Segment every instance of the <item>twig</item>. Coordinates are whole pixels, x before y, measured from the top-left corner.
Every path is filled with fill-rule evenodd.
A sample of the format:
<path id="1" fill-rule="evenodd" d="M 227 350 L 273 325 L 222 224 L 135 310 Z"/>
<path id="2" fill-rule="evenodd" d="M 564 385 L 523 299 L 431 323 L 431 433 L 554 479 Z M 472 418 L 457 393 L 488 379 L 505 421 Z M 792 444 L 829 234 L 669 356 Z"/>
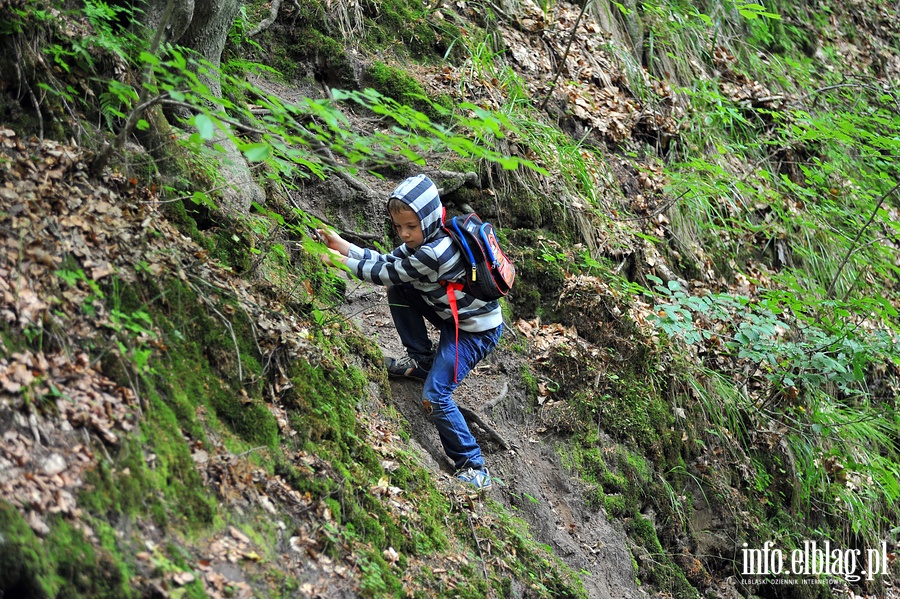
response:
<path id="1" fill-rule="evenodd" d="M 859 83 L 842 83 L 819 88 L 812 91 L 799 97 L 796 101 L 801 102 L 812 96 L 816 95 L 825 91 L 844 88 L 858 88 L 862 87 L 871 89 L 872 86 Z"/>
<path id="2" fill-rule="evenodd" d="M 313 151 L 320 150 L 315 154 L 321 162 L 332 169 L 332 172 L 342 179 L 355 189 L 363 193 L 369 200 L 379 195 L 364 183 L 345 172 L 346 166 L 338 161 L 328 146 L 305 128 L 297 124 L 297 128 L 303 141 L 311 146 Z M 294 145 L 294 141 L 272 132 L 256 128 L 236 120 L 225 117 L 217 113 L 216 119 L 237 129 L 264 137 L 268 135 L 282 142 L 286 145 Z M 159 101 L 164 104 L 182 107 L 192 110 L 196 108 L 194 105 L 164 97 L 160 97 Z"/>
<path id="3" fill-rule="evenodd" d="M 510 449 L 509 443 L 492 427 L 486 423 L 484 421 L 477 413 L 470 409 L 462 406 L 458 406 L 460 411 L 466 420 L 469 420 L 477 424 L 493 439 L 504 449 Z"/>
<path id="4" fill-rule="evenodd" d="M 243 457 L 255 451 L 257 451 L 263 449 L 267 449 L 267 447 L 265 446 L 258 446 L 245 451 L 237 455 L 238 458 Z"/>
<path id="5" fill-rule="evenodd" d="M 571 31 L 567 45 L 562 58 L 557 68 L 556 73 L 551 83 L 550 88 L 540 105 L 539 110 L 543 111 L 556 85 L 558 79 L 564 66 L 573 41 L 577 31 L 578 26 L 587 8 L 592 2 L 592 0 L 587 0 L 583 5 Z"/>
<path id="6" fill-rule="evenodd" d="M 242 366 L 240 352 L 237 340 L 231 323 L 212 303 L 206 296 L 202 294 L 198 288 L 195 285 L 188 283 L 194 291 L 206 305 L 218 315 L 228 330 L 232 339 L 235 349 L 237 360 L 239 381 L 243 382 Z"/>
<path id="7" fill-rule="evenodd" d="M 839 266 L 826 292 L 826 297 L 831 299 L 834 288 L 841 273 L 844 267 L 851 256 L 859 240 L 864 232 L 873 221 L 881 207 L 888 197 L 900 187 L 900 183 L 898 183 L 881 197 L 875 208 L 867 221 L 859 231 Z"/>
<path id="8" fill-rule="evenodd" d="M 467 518 L 476 546 L 482 566 L 483 574 L 485 580 L 489 579 L 484 558 L 477 535 L 473 524 L 472 519 L 471 513 L 467 512 Z"/>
<path id="9" fill-rule="evenodd" d="M 139 201 L 139 203 L 158 204 L 163 204 L 172 203 L 189 199 L 191 199 L 195 196 L 192 194 L 171 199 L 163 200 L 155 199 L 157 200 L 145 200 Z M 230 186 L 229 183 L 209 189 L 205 190 L 204 194 L 205 193 L 210 193 L 218 191 Z"/>
<path id="10" fill-rule="evenodd" d="M 630 217 L 625 218 L 617 217 L 608 214 L 604 215 L 611 220 L 618 222 L 639 221 L 648 220 L 654 218 L 660 214 L 661 214 L 673 206 L 691 190 L 687 190 L 678 196 L 666 203 L 649 214 L 644 216 Z"/>
<path id="11" fill-rule="evenodd" d="M 43 143 L 44 133 L 44 126 L 42 112 L 40 108 L 40 104 L 37 99 L 34 93 L 23 74 L 20 66 L 23 62 L 19 48 L 18 43 L 14 44 L 16 56 L 16 62 L 15 67 L 20 81 L 27 91 L 31 99 L 38 117 L 39 125 L 39 140 Z"/>
<path id="12" fill-rule="evenodd" d="M 272 25 L 276 20 L 282 1 L 283 0 L 273 0 L 269 16 L 261 21 L 254 29 L 247 33 L 247 37 L 251 38 L 257 35 Z"/>

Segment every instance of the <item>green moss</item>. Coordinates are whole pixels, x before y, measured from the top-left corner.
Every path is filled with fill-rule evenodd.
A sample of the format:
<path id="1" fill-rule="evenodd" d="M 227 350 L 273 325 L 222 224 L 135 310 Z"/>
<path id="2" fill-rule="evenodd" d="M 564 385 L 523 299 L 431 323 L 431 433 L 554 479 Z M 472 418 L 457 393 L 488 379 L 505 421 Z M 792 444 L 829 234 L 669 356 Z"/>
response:
<path id="1" fill-rule="evenodd" d="M 500 208 L 505 229 L 530 231 L 543 236 L 568 240 L 573 243 L 574 226 L 564 206 L 550 194 L 537 193 L 531 188 L 518 185 L 501 202 Z M 491 213 L 497 210 L 497 199 L 483 194 L 482 201 L 472 204 L 479 213 Z M 481 202 L 488 203 L 487 210 L 481 208 Z M 505 177 L 502 172 L 495 176 Z"/>
<path id="2" fill-rule="evenodd" d="M 565 283 L 566 273 L 560 261 L 542 258 L 544 252 L 541 247 L 542 233 L 527 229 L 519 229 L 506 231 L 507 242 L 505 247 L 516 265 L 516 281 L 508 297 L 512 305 L 515 317 L 528 319 L 538 315 L 553 319 L 554 308 Z"/>
<path id="3" fill-rule="evenodd" d="M 529 596 L 548 598 L 553 597 L 577 598 L 584 599 L 587 595 L 580 579 L 556 557 L 548 546 L 539 544 L 529 535 L 528 526 L 521 518 L 511 516 L 506 508 L 492 501 L 490 506 L 497 518 L 496 523 L 491 526 L 493 544 L 497 545 L 500 555 L 515 555 L 517 559 L 509 564 L 514 570 L 517 578 L 529 587 Z M 456 520 L 460 536 L 466 538 L 472 534 L 464 532 L 468 527 L 468 521 L 460 514 Z M 498 581 L 498 587 L 503 588 L 502 582 Z"/>
<path id="4" fill-rule="evenodd" d="M 452 102 L 444 104 L 437 98 L 431 99 L 418 81 L 401 69 L 376 60 L 366 71 L 367 78 L 366 83 L 384 95 L 394 99 L 400 103 L 407 105 L 423 113 L 433 121 L 439 121 L 442 117 L 442 112 L 447 113 L 452 107 Z M 434 107 L 432 103 L 444 106 L 443 111 Z"/>
<path id="5" fill-rule="evenodd" d="M 52 517 L 48 522 L 51 531 L 43 541 L 39 540 L 16 510 L 4 502 L 0 502 L 0 593 L 10 597 L 46 597 L 67 598 L 71 597 L 126 598 L 133 596 L 128 586 L 129 570 L 106 549 L 95 547 L 85 539 L 82 533 L 60 517 Z"/>
<path id="6" fill-rule="evenodd" d="M 124 436 L 111 464 L 103 460 L 85 476 L 87 484 L 80 498 L 81 504 L 94 514 L 150 514 L 160 526 L 175 525 L 179 528 L 191 529 L 210 524 L 215 516 L 215 504 L 208 496 L 190 454 L 190 449 L 184 438 L 185 432 L 193 433 L 200 440 L 205 438 L 202 426 L 197 420 L 191 399 L 201 404 L 206 396 L 202 393 L 211 387 L 215 388 L 217 379 L 211 375 L 205 383 L 201 377 L 205 371 L 197 362 L 186 359 L 173 361 L 165 376 L 145 376 L 140 379 L 145 411 L 138 436 Z M 189 368 L 198 368 L 194 373 Z"/>
<path id="7" fill-rule="evenodd" d="M 289 373 L 293 386 L 285 402 L 291 408 L 290 417 L 296 424 L 295 429 L 301 432 L 307 450 L 320 452 L 324 449 L 340 462 L 349 461 L 347 458 L 365 456 L 370 460 L 374 458 L 361 441 L 362 431 L 356 419 L 355 402 L 348 399 L 364 397 L 367 381 L 357 369 L 340 367 L 328 370 L 321 366 L 314 366 L 303 360 L 296 360 L 291 365 Z"/>
<path id="8" fill-rule="evenodd" d="M 621 495 L 616 494 L 614 495 L 605 495 L 603 499 L 603 505 L 606 511 L 608 517 L 622 517 L 629 513 L 626 503 L 625 497 Z"/>
<path id="9" fill-rule="evenodd" d="M 156 490 L 152 474 L 148 472 L 139 441 L 133 437 L 124 437 L 122 441 L 122 446 L 113 465 L 101 462 L 85 473 L 85 490 L 80 494 L 79 503 L 82 508 L 95 515 L 116 514 L 136 515 L 142 513 L 148 513 L 154 516 L 158 525 L 166 526 L 165 509 Z"/>
<path id="10" fill-rule="evenodd" d="M 48 567 L 37 537 L 15 508 L 6 502 L 0 501 L 0 594 L 12 597 L 20 596 L 33 597 L 45 596 L 41 579 L 45 574 Z"/>
<path id="11" fill-rule="evenodd" d="M 252 266 L 252 249 L 255 243 L 253 235 L 246 231 L 226 227 L 212 229 L 206 233 L 211 237 L 213 242 L 210 252 L 210 257 L 228 267 L 238 274 L 243 274 L 249 272 Z"/>
<path id="12" fill-rule="evenodd" d="M 84 537 L 82 533 L 74 528 L 68 522 L 58 519 L 51 527 L 51 532 L 45 540 L 44 552 L 55 562 L 52 577 L 59 586 L 56 596 L 60 598 L 67 597 L 129 597 L 131 594 L 127 586 L 126 574 L 107 552 L 94 548 Z"/>
<path id="13" fill-rule="evenodd" d="M 149 397 L 151 416 L 146 419 L 146 425 L 141 428 L 145 445 L 153 448 L 156 458 L 152 471 L 156 481 L 155 485 L 162 490 L 167 499 L 170 510 L 183 521 L 176 524 L 192 527 L 211 524 L 215 513 L 215 502 L 209 498 L 190 454 L 190 450 L 182 434 L 178 419 L 165 402 L 156 393 L 151 393 Z"/>
<path id="14" fill-rule="evenodd" d="M 358 562 L 362 574 L 360 582 L 360 589 L 363 597 L 379 597 L 391 594 L 398 594 L 402 592 L 402 583 L 393 572 L 382 556 L 376 551 L 372 551 L 363 555 Z"/>
<path id="15" fill-rule="evenodd" d="M 638 514 L 626 522 L 626 530 L 631 538 L 640 544 L 650 555 L 645 560 L 638 559 L 640 576 L 643 581 L 651 583 L 664 592 L 669 592 L 678 597 L 688 599 L 701 597 L 699 593 L 688 581 L 681 569 L 673 563 L 668 554 L 663 550 L 656 533 L 653 523 L 643 516 Z"/>
<path id="16" fill-rule="evenodd" d="M 162 331 L 168 350 L 159 357 L 159 365 L 150 383 L 161 390 L 160 396 L 184 427 L 195 439 L 203 440 L 203 433 L 195 415 L 196 409 L 202 405 L 209 406 L 217 417 L 246 442 L 255 446 L 275 447 L 279 438 L 277 422 L 262 400 L 262 367 L 257 359 L 258 351 L 247 315 L 233 300 L 219 300 L 216 312 L 206 309 L 207 304 L 191 289 L 178 280 L 169 280 L 162 294 L 164 312 L 158 313 L 155 320 Z M 229 328 L 220 317 L 227 314 Z"/>
<path id="17" fill-rule="evenodd" d="M 529 365 L 523 364 L 520 369 L 520 379 L 524 387 L 526 398 L 530 404 L 536 401 L 538 394 L 538 382 Z"/>
<path id="18" fill-rule="evenodd" d="M 463 56 L 463 44 L 454 42 L 461 40 L 462 34 L 457 26 L 447 21 L 430 18 L 424 4 L 415 0 L 386 0 L 379 3 L 374 11 L 370 6 L 366 14 L 365 43 L 373 50 L 398 49 L 398 41 L 408 54 L 417 59 L 436 62 L 448 58 L 455 61 Z"/>
<path id="19" fill-rule="evenodd" d="M 259 36 L 260 43 L 267 55 L 267 64 L 277 70 L 288 83 L 314 74 L 301 71 L 298 67 L 305 64 L 313 64 L 316 71 L 315 75 L 321 77 L 331 86 L 348 89 L 356 87 L 354 69 L 347 55 L 344 44 L 337 38 L 329 34 L 334 30 L 325 19 L 329 9 L 319 0 L 307 0 L 296 5 L 296 11 L 290 28 L 270 28 Z"/>

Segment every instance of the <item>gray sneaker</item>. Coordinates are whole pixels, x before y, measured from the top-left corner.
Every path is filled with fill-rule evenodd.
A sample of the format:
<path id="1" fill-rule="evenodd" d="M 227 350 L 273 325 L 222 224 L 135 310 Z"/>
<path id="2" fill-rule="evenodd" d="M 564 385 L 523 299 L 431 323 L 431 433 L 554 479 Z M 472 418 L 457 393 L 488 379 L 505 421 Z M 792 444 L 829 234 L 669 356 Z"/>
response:
<path id="1" fill-rule="evenodd" d="M 471 467 L 457 472 L 456 477 L 460 480 L 475 486 L 478 490 L 485 490 L 491 488 L 492 484 L 492 480 L 486 467 L 476 468 Z"/>
<path id="2" fill-rule="evenodd" d="M 420 381 L 425 381 L 429 373 L 429 369 L 419 365 L 416 360 L 408 356 L 397 359 L 393 358 L 385 358 L 385 363 L 389 376 L 399 377 L 412 379 Z"/>

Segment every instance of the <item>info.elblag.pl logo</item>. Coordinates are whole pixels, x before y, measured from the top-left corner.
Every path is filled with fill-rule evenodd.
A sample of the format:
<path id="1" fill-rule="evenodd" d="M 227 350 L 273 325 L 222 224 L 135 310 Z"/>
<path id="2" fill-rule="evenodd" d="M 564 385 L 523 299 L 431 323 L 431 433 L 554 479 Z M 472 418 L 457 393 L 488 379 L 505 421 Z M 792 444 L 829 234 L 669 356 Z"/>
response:
<path id="1" fill-rule="evenodd" d="M 831 546 L 831 541 L 825 541 L 820 545 L 816 540 L 805 540 L 802 546 L 787 553 L 776 547 L 774 542 L 768 541 L 759 549 L 750 548 L 744 542 L 742 551 L 742 576 L 808 576 L 841 578 L 849 582 L 857 582 L 864 577 L 868 580 L 888 574 L 889 561 L 886 541 L 882 542 L 880 547 L 863 549 L 844 549 Z"/>

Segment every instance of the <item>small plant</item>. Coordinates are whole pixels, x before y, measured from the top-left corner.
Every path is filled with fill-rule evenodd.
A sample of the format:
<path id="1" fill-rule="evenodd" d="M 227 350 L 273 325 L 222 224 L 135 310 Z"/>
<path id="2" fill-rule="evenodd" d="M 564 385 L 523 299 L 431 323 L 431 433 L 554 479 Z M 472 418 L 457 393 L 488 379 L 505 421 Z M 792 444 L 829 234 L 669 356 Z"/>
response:
<path id="1" fill-rule="evenodd" d="M 87 288 L 90 292 L 83 300 L 82 309 L 85 314 L 92 316 L 96 313 L 95 301 L 104 299 L 104 294 L 96 281 L 87 277 L 82 269 L 72 270 L 63 269 L 55 271 L 55 274 L 61 278 L 71 287 L 76 288 L 82 286 Z"/>

